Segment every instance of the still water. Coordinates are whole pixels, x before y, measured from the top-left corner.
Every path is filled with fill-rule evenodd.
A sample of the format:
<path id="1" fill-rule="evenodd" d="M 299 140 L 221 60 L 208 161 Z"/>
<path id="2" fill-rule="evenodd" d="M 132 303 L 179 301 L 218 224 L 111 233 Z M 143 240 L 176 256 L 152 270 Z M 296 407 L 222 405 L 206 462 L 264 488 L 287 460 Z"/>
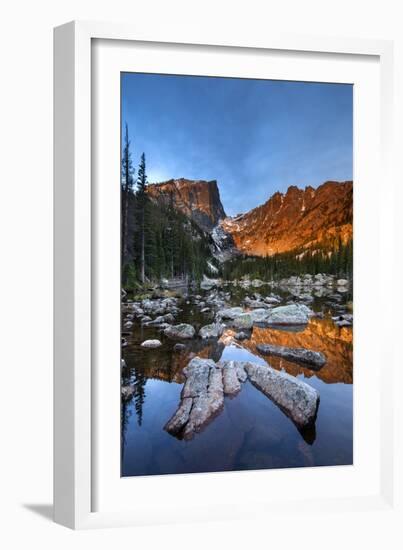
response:
<path id="1" fill-rule="evenodd" d="M 311 318 L 308 325 L 301 330 L 284 330 L 254 327 L 251 338 L 238 343 L 234 338 L 234 331 L 228 327 L 219 340 L 200 341 L 197 337 L 186 343 L 186 350 L 179 352 L 173 350 L 175 342 L 165 337 L 158 329 L 141 327 L 137 321 L 127 337 L 128 345 L 122 350 L 126 365 L 122 370 L 122 384 L 135 384 L 136 392 L 131 400 L 122 404 L 122 476 L 130 476 L 312 466 L 347 465 L 353 463 L 353 390 L 352 327 L 339 327 L 330 319 L 335 313 L 330 302 L 322 298 L 316 298 L 311 308 L 323 312 L 324 318 Z M 301 434 L 290 419 L 271 401 L 248 381 L 243 384 L 241 392 L 233 398 L 225 397 L 224 409 L 205 429 L 191 440 L 180 440 L 166 432 L 163 427 L 177 409 L 184 380 L 182 370 L 193 355 L 214 360 L 244 360 L 266 364 L 302 379 L 320 393 L 320 403 L 315 427 L 307 433 Z M 316 372 L 280 358 L 261 356 L 255 347 L 261 342 L 294 347 L 302 347 L 326 353 L 327 362 L 321 370 Z M 182 310 L 177 317 L 177 322 L 189 322 L 197 329 L 213 321 L 214 312 L 201 313 L 188 296 L 184 296 L 179 305 Z M 163 343 L 159 349 L 144 349 L 139 346 L 144 340 L 157 338 Z M 241 290 L 232 291 L 231 305 L 239 305 L 242 299 Z M 350 296 L 344 295 L 341 301 L 346 301 Z"/>

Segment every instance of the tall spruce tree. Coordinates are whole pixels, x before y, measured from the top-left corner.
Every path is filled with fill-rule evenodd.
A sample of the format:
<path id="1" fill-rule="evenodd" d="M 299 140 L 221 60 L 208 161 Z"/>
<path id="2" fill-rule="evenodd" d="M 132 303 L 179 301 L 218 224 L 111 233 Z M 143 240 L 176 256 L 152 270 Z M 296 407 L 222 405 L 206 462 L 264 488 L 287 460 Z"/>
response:
<path id="1" fill-rule="evenodd" d="M 124 144 L 122 156 L 121 182 L 122 192 L 122 217 L 121 240 L 121 263 L 123 269 L 127 261 L 128 241 L 128 216 L 129 194 L 133 191 L 135 170 L 134 170 L 131 156 L 129 134 L 127 122 L 125 128 Z"/>
<path id="2" fill-rule="evenodd" d="M 144 285 L 145 279 L 145 259 L 146 237 L 147 215 L 147 203 L 148 201 L 146 189 L 147 184 L 146 163 L 144 151 L 141 156 L 140 164 L 138 169 L 137 188 L 137 194 L 139 213 L 139 225 L 140 265 L 140 280 Z"/>

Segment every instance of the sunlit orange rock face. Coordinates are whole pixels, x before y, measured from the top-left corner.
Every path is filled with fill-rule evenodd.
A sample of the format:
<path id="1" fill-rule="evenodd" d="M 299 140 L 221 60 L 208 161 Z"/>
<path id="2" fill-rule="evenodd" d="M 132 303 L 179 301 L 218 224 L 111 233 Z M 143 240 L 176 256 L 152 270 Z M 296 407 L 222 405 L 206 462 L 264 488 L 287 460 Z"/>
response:
<path id="1" fill-rule="evenodd" d="M 353 206 L 353 183 L 349 181 L 340 183 L 329 181 L 315 189 L 311 187 L 300 189 L 294 186 L 289 187 L 285 194 L 277 192 L 264 204 L 242 215 L 232 218 L 227 218 L 220 222 L 222 227 L 226 232 L 231 234 L 237 248 L 245 254 L 265 256 L 301 248 L 315 249 L 315 245 L 325 245 L 332 242 L 337 242 L 340 237 L 344 244 L 352 238 Z"/>
<path id="2" fill-rule="evenodd" d="M 206 231 L 210 231 L 218 222 L 226 217 L 220 198 L 219 190 L 216 181 L 190 180 L 183 178 L 178 179 L 174 179 L 161 183 L 152 184 L 148 185 L 147 190 L 150 196 L 155 200 L 161 201 L 167 205 L 172 201 L 174 207 L 190 218 L 200 227 Z"/>
<path id="3" fill-rule="evenodd" d="M 330 319 L 318 319 L 312 318 L 304 330 L 298 332 L 294 332 L 265 328 L 254 327 L 251 339 L 242 341 L 239 345 L 254 354 L 263 357 L 274 369 L 284 369 L 290 374 L 295 376 L 302 373 L 308 378 L 314 375 L 327 383 L 344 383 L 351 384 L 353 380 L 353 332 L 351 327 L 339 327 Z M 260 354 L 256 347 L 259 344 L 271 344 L 295 348 L 303 348 L 323 352 L 327 359 L 326 364 L 318 371 L 313 371 L 306 367 L 277 357 Z M 228 341 L 231 331 L 226 331 L 222 337 Z"/>

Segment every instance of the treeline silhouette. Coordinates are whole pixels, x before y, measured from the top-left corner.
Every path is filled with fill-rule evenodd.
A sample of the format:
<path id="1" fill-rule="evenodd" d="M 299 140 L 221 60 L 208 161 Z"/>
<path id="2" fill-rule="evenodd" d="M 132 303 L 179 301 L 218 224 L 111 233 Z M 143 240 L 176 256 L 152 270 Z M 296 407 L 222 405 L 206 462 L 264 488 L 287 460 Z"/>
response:
<path id="1" fill-rule="evenodd" d="M 249 256 L 244 255 L 236 257 L 224 263 L 222 267 L 222 277 L 227 280 L 238 279 L 245 276 L 267 280 L 274 280 L 287 277 L 305 274 L 314 274 L 322 273 L 333 274 L 339 277 L 353 277 L 353 244 L 352 240 L 345 244 L 338 240 L 331 246 L 316 246 L 314 250 L 306 250 L 302 249 L 289 252 L 280 253 L 265 257 Z"/>
<path id="2" fill-rule="evenodd" d="M 122 285 L 127 290 L 132 291 L 140 288 L 149 281 L 158 281 L 164 278 L 180 278 L 198 281 L 208 269 L 207 261 L 211 256 L 208 237 L 189 219 L 174 207 L 173 197 L 165 202 L 155 202 L 150 199 L 147 192 L 146 156 L 142 153 L 136 179 L 131 153 L 128 129 L 126 124 L 122 160 L 121 183 L 121 199 L 122 221 L 121 225 L 122 275 Z"/>

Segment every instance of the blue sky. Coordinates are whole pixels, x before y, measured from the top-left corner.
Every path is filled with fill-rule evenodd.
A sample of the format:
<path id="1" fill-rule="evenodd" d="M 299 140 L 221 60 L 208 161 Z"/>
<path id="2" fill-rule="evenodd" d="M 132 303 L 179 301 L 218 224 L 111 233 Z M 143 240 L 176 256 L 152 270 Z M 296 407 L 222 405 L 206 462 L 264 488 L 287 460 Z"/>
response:
<path id="1" fill-rule="evenodd" d="M 122 73 L 122 130 L 127 121 L 134 162 L 137 166 L 142 151 L 146 154 L 148 181 L 152 183 L 182 177 L 192 179 L 217 180 L 223 205 L 228 216 L 247 211 L 264 202 L 276 191 L 284 192 L 291 185 L 316 187 L 327 180 L 351 180 L 353 170 L 352 133 L 353 90 L 351 85 L 202 77 Z"/>

